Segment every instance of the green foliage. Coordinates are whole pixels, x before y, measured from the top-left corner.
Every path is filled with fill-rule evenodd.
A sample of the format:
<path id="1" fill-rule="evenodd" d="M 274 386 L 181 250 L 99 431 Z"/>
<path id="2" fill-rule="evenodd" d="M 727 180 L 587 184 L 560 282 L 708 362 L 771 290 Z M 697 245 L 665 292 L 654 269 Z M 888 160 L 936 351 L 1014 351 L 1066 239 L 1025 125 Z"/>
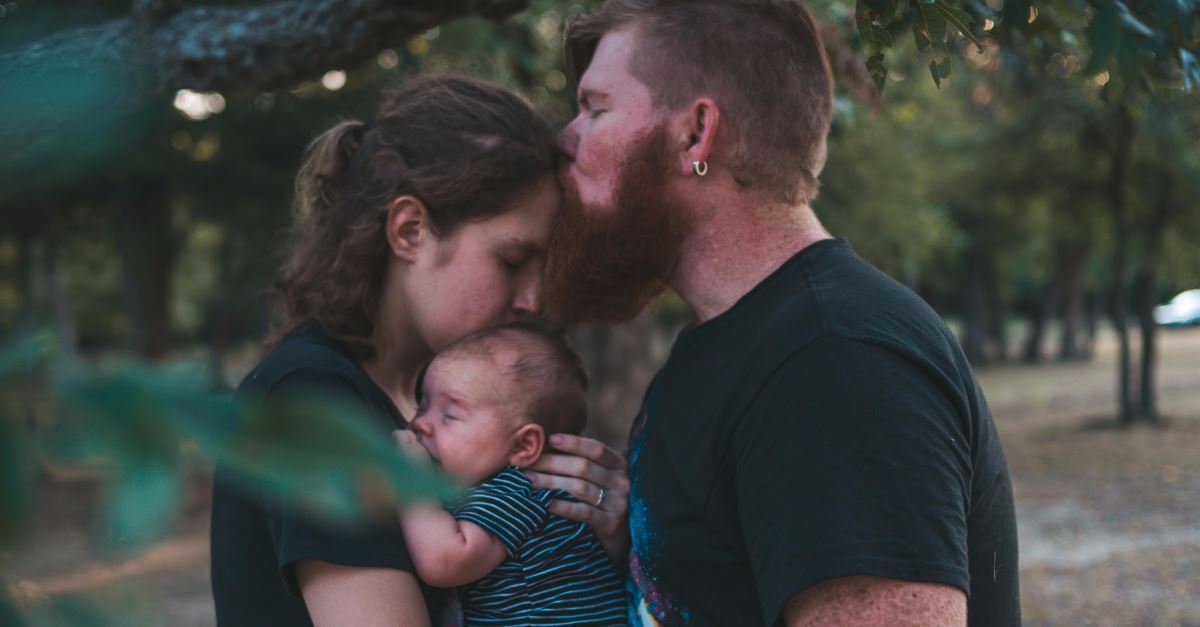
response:
<path id="1" fill-rule="evenodd" d="M 29 374 L 40 370 L 49 380 L 60 424 L 46 433 L 29 434 L 8 415 L 0 415 L 0 542 L 10 546 L 24 535 L 35 509 L 30 470 L 36 453 L 61 463 L 95 465 L 107 470 L 108 486 L 97 530 L 106 546 L 123 550 L 138 548 L 162 536 L 173 521 L 181 504 L 187 468 L 221 464 L 233 478 L 271 498 L 300 503 L 317 513 L 346 521 L 391 514 L 395 500 L 414 497 L 450 498 L 461 489 L 452 481 L 425 466 L 414 464 L 394 450 L 389 434 L 361 407 L 317 395 L 269 403 L 238 401 L 219 389 L 204 370 L 194 367 L 155 368 L 131 363 L 99 367 L 81 363 L 56 362 L 48 353 L 46 337 L 40 336 L 0 346 L 0 383 L 7 399 L 19 398 L 28 388 Z M 106 614 L 87 603 L 67 600 L 45 611 L 71 625 L 103 625 Z M 0 613 L 13 611 L 0 601 Z"/>
<path id="2" fill-rule="evenodd" d="M 981 51 L 987 37 L 1011 50 L 1036 71 L 1050 54 L 1083 54 L 1078 42 L 1086 40 L 1089 60 L 1082 74 L 1092 76 L 1110 70 L 1120 79 L 1110 89 L 1118 91 L 1131 87 L 1138 91 L 1150 91 L 1160 86 L 1170 86 L 1189 91 L 1200 78 L 1194 51 L 1200 46 L 1195 25 L 1200 16 L 1200 4 L 1192 0 L 1161 0 L 1130 5 L 1120 0 L 1048 0 L 1044 2 L 1009 0 L 1002 3 L 965 3 L 960 6 L 948 0 L 856 0 L 854 16 L 860 43 L 866 51 L 868 70 L 878 89 L 883 90 L 888 74 L 887 56 L 897 49 L 897 35 L 911 30 L 916 50 L 928 58 L 929 72 L 936 86 L 951 75 L 951 59 L 959 48 L 958 37 Z M 986 33 L 978 29 L 986 20 Z"/>

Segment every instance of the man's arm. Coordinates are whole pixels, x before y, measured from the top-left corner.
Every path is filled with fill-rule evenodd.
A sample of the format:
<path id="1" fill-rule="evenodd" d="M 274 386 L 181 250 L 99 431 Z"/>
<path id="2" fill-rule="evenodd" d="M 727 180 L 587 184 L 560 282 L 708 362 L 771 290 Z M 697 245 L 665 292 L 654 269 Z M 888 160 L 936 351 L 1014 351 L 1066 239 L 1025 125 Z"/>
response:
<path id="1" fill-rule="evenodd" d="M 477 581 L 500 566 L 507 556 L 506 548 L 498 538 L 474 523 L 457 519 L 434 504 L 414 504 L 405 507 L 401 514 L 401 524 L 411 557 L 421 580 L 436 587 L 451 588 Z"/>
<path id="2" fill-rule="evenodd" d="M 927 627 L 959 627 L 967 625 L 967 597 L 960 589 L 947 585 L 910 582 L 871 576 L 855 576 L 839 578 L 820 583 L 789 598 L 783 608 L 783 617 L 788 627 L 818 627 L 829 626 L 862 627 Z"/>
<path id="3" fill-rule="evenodd" d="M 426 607 L 417 579 L 410 573 L 396 569 L 341 566 L 308 558 L 295 564 L 299 588 L 315 627 L 350 625 L 369 627 L 427 627 L 429 623 Z"/>

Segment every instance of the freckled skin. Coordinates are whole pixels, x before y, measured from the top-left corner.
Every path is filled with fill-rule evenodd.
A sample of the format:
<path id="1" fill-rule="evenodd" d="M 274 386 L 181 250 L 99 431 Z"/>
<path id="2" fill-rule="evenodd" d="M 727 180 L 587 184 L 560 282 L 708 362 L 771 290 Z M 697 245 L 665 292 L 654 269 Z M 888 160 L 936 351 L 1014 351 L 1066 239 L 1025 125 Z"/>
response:
<path id="1" fill-rule="evenodd" d="M 485 220 L 463 224 L 452 234 L 442 239 L 432 238 L 430 246 L 422 247 L 420 255 L 407 275 L 405 289 L 406 303 L 417 328 L 417 335 L 425 340 L 431 350 L 437 352 L 455 340 L 477 330 L 511 321 L 518 316 L 537 312 L 541 305 L 542 279 L 545 261 L 544 249 L 549 236 L 552 221 L 559 207 L 560 195 L 554 179 L 548 178 L 521 200 L 519 205 L 501 214 Z M 520 241 L 536 246 L 538 250 L 523 253 L 505 242 Z M 509 268 L 507 262 L 519 262 L 519 267 Z"/>
<path id="2" fill-rule="evenodd" d="M 614 194 L 623 159 L 637 141 L 653 127 L 660 117 L 654 111 L 650 90 L 640 82 L 632 79 L 627 69 L 635 44 L 635 33 L 628 31 L 615 31 L 602 38 L 592 62 L 580 80 L 579 93 L 588 96 L 586 100 L 581 98 L 581 112 L 562 132 L 559 143 L 573 159 L 565 174 L 578 192 L 585 207 L 600 207 L 615 211 Z"/>
<path id="3" fill-rule="evenodd" d="M 790 598 L 783 611 L 786 623 L 792 627 L 840 626 L 853 627 L 880 626 L 911 627 L 966 625 L 967 611 L 965 594 L 952 586 L 908 582 L 868 576 L 856 576 L 836 579 L 819 584 Z"/>

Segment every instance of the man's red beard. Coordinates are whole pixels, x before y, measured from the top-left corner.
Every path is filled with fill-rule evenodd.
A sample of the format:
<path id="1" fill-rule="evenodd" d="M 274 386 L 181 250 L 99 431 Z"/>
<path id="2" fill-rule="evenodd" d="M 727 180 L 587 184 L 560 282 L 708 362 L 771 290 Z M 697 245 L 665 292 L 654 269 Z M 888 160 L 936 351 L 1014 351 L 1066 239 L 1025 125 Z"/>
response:
<path id="1" fill-rule="evenodd" d="M 679 262 L 681 247 L 688 230 L 686 213 L 666 190 L 673 159 L 668 146 L 666 128 L 660 125 L 635 144 L 618 172 L 613 207 L 589 207 L 584 205 L 569 178 L 563 176 L 564 206 L 556 222 L 548 256 L 545 293 L 548 315 L 566 324 L 594 321 L 617 323 L 632 319 L 659 293 Z"/>

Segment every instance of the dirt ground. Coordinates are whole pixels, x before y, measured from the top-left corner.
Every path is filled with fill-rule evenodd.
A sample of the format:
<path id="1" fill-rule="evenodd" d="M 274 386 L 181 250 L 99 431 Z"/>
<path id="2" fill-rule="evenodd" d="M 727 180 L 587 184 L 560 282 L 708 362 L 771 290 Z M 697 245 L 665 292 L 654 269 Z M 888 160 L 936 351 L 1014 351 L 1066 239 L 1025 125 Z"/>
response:
<path id="1" fill-rule="evenodd" d="M 1013 474 L 1019 518 L 1023 609 L 1026 625 L 1200 625 L 1200 328 L 1162 333 L 1159 382 L 1163 427 L 1114 428 L 1115 349 L 1111 337 L 1102 337 L 1093 361 L 1039 366 L 996 366 L 977 373 L 998 424 Z M 131 623 L 184 627 L 211 625 L 214 621 L 208 582 L 207 523 L 207 478 L 198 475 L 193 482 L 191 498 L 171 538 L 137 556 L 106 556 L 97 552 L 84 525 L 99 498 L 90 480 L 49 479 L 43 492 L 43 516 L 28 544 L 3 556 L 10 594 L 44 620 L 51 602 L 77 594 L 113 602 Z"/>

